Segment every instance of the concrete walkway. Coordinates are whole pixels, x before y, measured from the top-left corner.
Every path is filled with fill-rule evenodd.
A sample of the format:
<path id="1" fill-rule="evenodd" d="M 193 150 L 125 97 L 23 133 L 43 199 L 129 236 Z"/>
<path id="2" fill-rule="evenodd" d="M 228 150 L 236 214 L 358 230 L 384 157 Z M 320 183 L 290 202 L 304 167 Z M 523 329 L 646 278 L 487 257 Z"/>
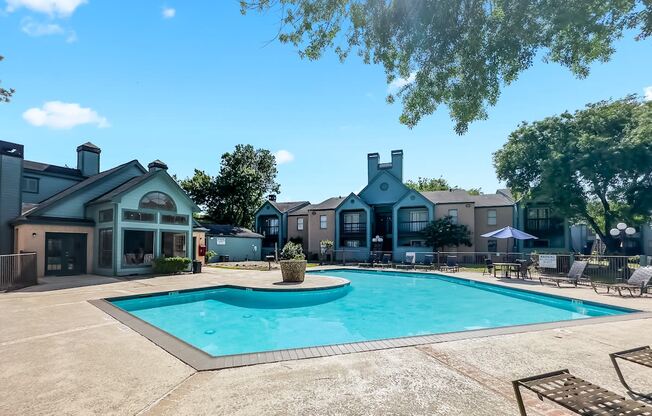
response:
<path id="1" fill-rule="evenodd" d="M 37 287 L 0 295 L 0 415 L 86 414 L 149 415 L 380 415 L 517 415 L 510 380 L 528 375 L 564 368 L 605 387 L 624 394 L 607 356 L 609 352 L 652 343 L 652 320 L 644 319 L 587 325 L 501 336 L 269 364 L 198 373 L 146 339 L 88 303 L 89 299 L 226 284 L 267 285 L 280 280 L 279 271 L 265 272 L 208 269 L 204 274 L 129 280 L 85 276 L 74 279 L 50 279 Z M 652 311 L 652 297 L 631 299 L 595 295 L 589 288 L 561 289 L 520 281 L 498 282 L 511 287 L 525 285 L 536 290 Z M 652 392 L 652 370 L 624 366 L 633 385 Z M 532 415 L 564 415 L 560 410 L 528 396 Z M 474 273 L 457 275 L 487 281 L 496 281 Z"/>

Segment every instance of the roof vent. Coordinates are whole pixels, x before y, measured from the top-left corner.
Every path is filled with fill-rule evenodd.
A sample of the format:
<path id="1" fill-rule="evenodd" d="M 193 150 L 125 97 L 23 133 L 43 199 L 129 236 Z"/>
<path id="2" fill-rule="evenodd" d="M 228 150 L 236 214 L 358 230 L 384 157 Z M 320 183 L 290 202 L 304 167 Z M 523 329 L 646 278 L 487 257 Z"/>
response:
<path id="1" fill-rule="evenodd" d="M 148 168 L 150 172 L 158 170 L 167 170 L 168 166 L 163 162 L 158 159 L 148 164 Z"/>

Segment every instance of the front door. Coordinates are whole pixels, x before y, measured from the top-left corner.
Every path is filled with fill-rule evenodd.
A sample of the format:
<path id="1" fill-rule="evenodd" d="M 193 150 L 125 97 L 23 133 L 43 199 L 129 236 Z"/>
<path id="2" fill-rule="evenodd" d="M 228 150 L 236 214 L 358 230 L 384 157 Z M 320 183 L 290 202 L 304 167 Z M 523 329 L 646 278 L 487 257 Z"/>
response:
<path id="1" fill-rule="evenodd" d="M 82 274 L 86 272 L 87 234 L 73 233 L 46 233 L 45 240 L 45 275 L 71 275 Z"/>

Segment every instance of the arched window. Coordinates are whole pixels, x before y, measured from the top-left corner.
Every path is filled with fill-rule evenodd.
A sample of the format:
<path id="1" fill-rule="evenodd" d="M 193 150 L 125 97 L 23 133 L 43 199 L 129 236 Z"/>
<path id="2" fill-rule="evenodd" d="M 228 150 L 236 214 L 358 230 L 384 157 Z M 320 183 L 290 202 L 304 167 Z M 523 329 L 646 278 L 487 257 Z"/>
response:
<path id="1" fill-rule="evenodd" d="M 176 211 L 176 205 L 171 197 L 164 193 L 160 192 L 150 192 L 145 195 L 140 201 L 139 208 L 172 211 Z"/>

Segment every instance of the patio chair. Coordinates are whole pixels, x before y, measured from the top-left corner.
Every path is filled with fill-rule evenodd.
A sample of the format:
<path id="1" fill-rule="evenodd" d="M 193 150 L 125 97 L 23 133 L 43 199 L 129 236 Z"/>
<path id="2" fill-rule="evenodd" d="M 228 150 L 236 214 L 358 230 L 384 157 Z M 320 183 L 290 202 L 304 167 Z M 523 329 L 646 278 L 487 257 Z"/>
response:
<path id="1" fill-rule="evenodd" d="M 369 258 L 368 258 L 367 262 L 359 263 L 358 262 L 358 267 L 365 267 L 369 268 L 374 267 L 374 263 L 376 262 L 376 257 L 374 254 L 370 254 Z"/>
<path id="2" fill-rule="evenodd" d="M 495 266 L 494 265 L 492 260 L 490 259 L 492 258 L 485 258 L 485 267 L 482 274 L 483 274 L 483 277 L 486 274 L 491 275 Z"/>
<path id="3" fill-rule="evenodd" d="M 450 272 L 455 272 L 459 271 L 459 266 L 457 262 L 457 256 L 447 256 L 447 258 L 446 265 L 441 267 L 440 269 L 441 271 Z"/>
<path id="4" fill-rule="evenodd" d="M 627 290 L 632 298 L 637 290 L 638 292 L 638 296 L 641 296 L 648 291 L 652 277 L 652 266 L 647 266 L 636 269 L 626 283 L 615 283 L 613 284 L 597 282 L 592 282 L 591 284 L 596 293 L 599 293 L 597 288 L 606 288 L 606 293 L 609 293 L 612 288 L 621 296 L 623 296 L 622 291 Z"/>
<path id="5" fill-rule="evenodd" d="M 625 415 L 632 416 L 652 415 L 652 407 L 624 397 L 573 375 L 567 370 L 561 370 L 517 380 L 512 382 L 517 402 L 521 416 L 527 415 L 520 388 L 526 389 L 536 393 L 540 401 L 545 398 L 574 413 L 582 415 L 606 415 L 620 416 Z"/>
<path id="6" fill-rule="evenodd" d="M 644 397 L 648 399 L 652 399 L 652 395 L 640 393 L 633 390 L 627 383 L 617 362 L 618 357 L 619 359 L 643 366 L 645 367 L 652 368 L 652 350 L 649 345 L 609 354 L 611 360 L 618 377 L 623 386 L 630 392 L 635 395 Z"/>
<path id="7" fill-rule="evenodd" d="M 571 284 L 575 287 L 577 287 L 578 283 L 582 278 L 587 265 L 587 261 L 574 261 L 566 277 L 560 276 L 544 276 L 539 273 L 539 279 L 541 284 L 543 285 L 543 280 L 553 281 L 559 287 L 561 287 L 561 283 L 567 283 Z"/>
<path id="8" fill-rule="evenodd" d="M 402 264 L 397 264 L 395 265 L 397 269 L 411 269 L 415 268 L 415 262 L 416 254 L 412 252 L 409 252 L 405 254 L 405 259 Z"/>
<path id="9" fill-rule="evenodd" d="M 426 255 L 424 256 L 424 260 L 422 263 L 418 264 L 415 265 L 415 268 L 419 270 L 432 270 L 434 269 L 434 265 L 433 261 L 434 257 L 433 255 Z"/>
<path id="10" fill-rule="evenodd" d="M 391 254 L 383 254 L 382 258 L 381 258 L 380 262 L 378 262 L 373 266 L 376 267 L 387 268 L 392 267 L 391 256 Z"/>
<path id="11" fill-rule="evenodd" d="M 525 259 L 521 260 L 516 260 L 516 263 L 520 264 L 519 273 L 520 276 L 524 279 L 525 279 L 529 276 L 530 280 L 532 278 L 531 269 L 534 263 L 531 259 Z"/>

